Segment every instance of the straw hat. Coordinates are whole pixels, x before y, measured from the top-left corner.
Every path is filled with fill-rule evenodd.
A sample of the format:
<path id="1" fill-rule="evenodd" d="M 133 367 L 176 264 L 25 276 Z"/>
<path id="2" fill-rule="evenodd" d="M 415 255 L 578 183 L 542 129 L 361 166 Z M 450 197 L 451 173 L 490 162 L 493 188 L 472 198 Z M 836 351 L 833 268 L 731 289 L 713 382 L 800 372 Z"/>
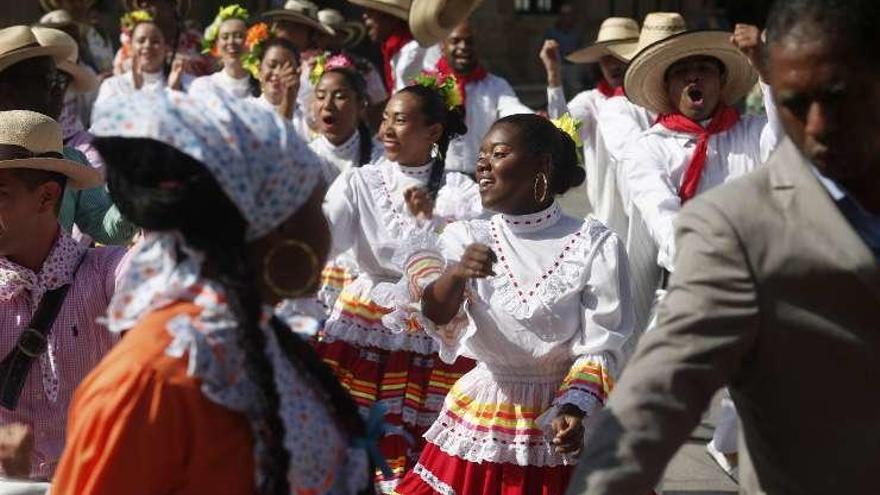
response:
<path id="1" fill-rule="evenodd" d="M 351 3 L 362 7 L 379 11 L 399 18 L 405 21 L 409 21 L 409 15 L 411 4 L 411 0 L 347 0 Z"/>
<path id="2" fill-rule="evenodd" d="M 731 32 L 711 30 L 699 30 L 680 33 L 666 38 L 644 48 L 630 62 L 624 80 L 624 87 L 627 97 L 634 103 L 657 113 L 669 113 L 677 110 L 669 100 L 665 86 L 664 76 L 667 69 L 677 61 L 693 56 L 710 56 L 718 59 L 724 64 L 726 71 L 725 83 L 721 90 L 721 97 L 724 102 L 733 104 L 748 93 L 757 80 L 758 75 L 747 57 L 730 41 Z"/>
<path id="3" fill-rule="evenodd" d="M 272 21 L 286 21 L 304 25 L 326 34 L 334 35 L 333 30 L 322 24 L 318 18 L 318 7 L 312 2 L 308 0 L 287 0 L 283 8 L 269 11 L 265 13 L 261 16 Z"/>
<path id="4" fill-rule="evenodd" d="M 636 44 L 609 45 L 607 48 L 612 54 L 625 61 L 630 61 L 639 51 L 648 46 L 669 36 L 682 32 L 686 30 L 686 24 L 684 19 L 679 13 L 665 12 L 656 12 L 647 14 L 644 21 Z"/>
<path id="5" fill-rule="evenodd" d="M 58 29 L 76 24 L 76 22 L 72 15 L 67 10 L 57 9 L 47 13 L 41 17 L 38 24 L 45 27 L 54 28 Z"/>
<path id="6" fill-rule="evenodd" d="M 173 4 L 174 3 L 179 14 L 184 15 L 189 12 L 191 5 L 190 0 L 173 0 Z M 134 11 L 140 9 L 135 4 L 135 0 L 123 0 L 124 11 L 129 12 Z M 93 1 L 90 3 L 94 3 L 94 0 Z"/>
<path id="7" fill-rule="evenodd" d="M 70 46 L 41 46 L 30 27 L 26 26 L 14 26 L 0 29 L 0 71 L 23 60 L 43 56 L 52 56 L 57 64 L 68 58 L 72 53 Z"/>
<path id="8" fill-rule="evenodd" d="M 15 169 L 22 168 L 44 170 L 60 173 L 68 177 L 68 185 L 74 189 L 83 189 L 99 186 L 103 182 L 100 172 L 93 168 L 61 157 L 63 146 L 61 125 L 49 117 L 39 113 L 25 110 L 0 111 L 0 146 L 9 145 L 20 147 L 23 155 L 30 154 L 35 156 L 9 159 L 0 150 L 0 169 Z"/>
<path id="9" fill-rule="evenodd" d="M 98 88 L 99 83 L 95 73 L 78 63 L 78 47 L 74 39 L 67 34 L 59 30 L 40 26 L 35 26 L 31 29 L 39 44 L 46 47 L 55 46 L 65 47 L 70 50 L 71 54 L 65 59 L 57 62 L 57 68 L 62 71 L 68 74 L 72 77 L 70 87 L 74 92 L 79 94 L 92 92 Z"/>
<path id="10" fill-rule="evenodd" d="M 40 4 L 44 11 L 48 12 L 60 9 L 60 7 L 57 0 L 40 0 Z M 83 0 L 84 8 L 87 9 L 95 4 L 96 0 Z M 41 24 L 43 23 L 41 19 Z"/>
<path id="11" fill-rule="evenodd" d="M 595 63 L 602 57 L 608 55 L 619 57 L 615 52 L 609 51 L 608 46 L 617 44 L 619 49 L 624 50 L 632 49 L 637 44 L 639 36 L 639 29 L 638 24 L 634 19 L 621 17 L 611 17 L 602 22 L 596 40 L 590 45 L 574 52 L 565 58 L 574 63 Z"/>
<path id="12" fill-rule="evenodd" d="M 482 0 L 412 0 L 412 5 L 409 14 L 409 25 L 415 39 L 424 47 L 430 47 L 445 39 L 456 26 L 467 19 L 472 12 L 479 6 Z"/>
<path id="13" fill-rule="evenodd" d="M 366 29 L 364 25 L 360 23 L 347 21 L 339 11 L 334 9 L 323 9 L 317 12 L 318 19 L 324 27 L 334 32 L 338 44 L 342 46 L 353 46 L 358 44 L 362 41 L 366 34 Z"/>

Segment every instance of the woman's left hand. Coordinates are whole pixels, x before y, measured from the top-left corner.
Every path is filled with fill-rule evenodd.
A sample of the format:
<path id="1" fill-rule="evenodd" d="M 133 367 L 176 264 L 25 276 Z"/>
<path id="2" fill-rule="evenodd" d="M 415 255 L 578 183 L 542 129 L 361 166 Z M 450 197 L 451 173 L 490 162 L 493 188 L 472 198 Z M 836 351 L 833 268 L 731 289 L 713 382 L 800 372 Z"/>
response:
<path id="1" fill-rule="evenodd" d="M 426 188 L 422 187 L 414 187 L 404 191 L 404 199 L 411 214 L 420 220 L 429 220 L 433 218 L 434 202 Z"/>
<path id="2" fill-rule="evenodd" d="M 568 404 L 563 404 L 559 409 L 557 416 L 553 420 L 551 424 L 554 434 L 552 442 L 558 452 L 562 454 L 575 454 L 579 453 L 583 445 L 584 433 L 583 419 L 585 414 L 575 406 Z"/>

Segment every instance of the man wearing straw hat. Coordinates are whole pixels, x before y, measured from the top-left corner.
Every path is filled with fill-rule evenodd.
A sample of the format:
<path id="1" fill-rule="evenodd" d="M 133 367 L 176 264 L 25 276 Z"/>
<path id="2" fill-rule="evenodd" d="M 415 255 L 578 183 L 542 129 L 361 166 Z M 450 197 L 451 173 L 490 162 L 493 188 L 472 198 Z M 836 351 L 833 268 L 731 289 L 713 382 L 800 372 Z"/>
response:
<path id="1" fill-rule="evenodd" d="M 740 179 L 708 191 L 686 205 L 676 220 L 677 256 L 666 299 L 662 302 L 657 329 L 645 337 L 611 397 L 608 408 L 597 418 L 596 433 L 584 455 L 571 495 L 635 494 L 656 482 L 668 461 L 695 426 L 717 388 L 727 385 L 740 413 L 746 449 L 740 451 L 741 491 L 750 494 L 876 494 L 880 461 L 880 399 L 876 393 L 880 372 L 878 326 L 880 319 L 880 139 L 880 62 L 877 52 L 865 48 L 880 46 L 880 3 L 867 0 L 788 0 L 775 2 L 767 22 L 767 74 L 775 94 L 779 118 L 789 139 L 783 140 L 766 165 Z"/>
<path id="2" fill-rule="evenodd" d="M 385 81 L 387 90 L 391 94 L 404 87 L 415 77 L 424 70 L 434 70 L 442 54 L 440 48 L 437 44 L 441 41 L 480 4 L 481 0 L 347 0 L 351 3 L 365 8 L 363 17 L 368 35 L 373 42 L 378 44 L 383 56 Z"/>
<path id="3" fill-rule="evenodd" d="M 0 284 L 0 396 L 0 425 L 25 424 L 33 433 L 33 448 L 19 472 L 4 474 L 35 479 L 47 479 L 51 477 L 64 446 L 67 409 L 76 386 L 118 339 L 96 321 L 105 311 L 114 290 L 117 267 L 124 253 L 122 248 L 90 249 L 75 241 L 60 227 L 57 216 L 65 188 L 82 189 L 100 186 L 103 179 L 98 171 L 62 157 L 62 127 L 49 117 L 31 110 L 0 111 Z"/>
<path id="4" fill-rule="evenodd" d="M 443 56 L 438 62 L 436 71 L 441 74 L 454 76 L 463 101 L 466 119 L 467 133 L 454 139 L 450 144 L 446 157 L 447 180 L 459 180 L 473 183 L 472 179 L 479 150 L 484 136 L 497 119 L 515 114 L 534 113 L 521 102 L 508 82 L 504 79 L 487 71 L 479 61 L 475 32 L 469 22 L 465 21 L 454 28 L 444 40 L 442 44 Z M 449 173 L 471 176 L 453 179 Z"/>
<path id="5" fill-rule="evenodd" d="M 57 67 L 66 66 L 74 52 L 74 44 L 70 37 L 58 30 L 50 37 L 43 32 L 44 41 L 54 40 L 49 44 L 42 46 L 34 31 L 50 28 L 30 28 L 26 26 L 14 26 L 0 30 L 0 110 L 32 110 L 57 119 L 62 111 L 65 92 L 72 79 L 70 75 Z M 113 204 L 106 190 L 102 186 L 78 191 L 65 191 L 58 220 L 69 233 L 75 224 L 82 233 L 103 244 L 120 244 L 128 242 L 136 229 L 123 219 Z M 83 154 L 72 148 L 62 150 L 68 159 L 81 163 L 84 168 L 89 163 Z"/>

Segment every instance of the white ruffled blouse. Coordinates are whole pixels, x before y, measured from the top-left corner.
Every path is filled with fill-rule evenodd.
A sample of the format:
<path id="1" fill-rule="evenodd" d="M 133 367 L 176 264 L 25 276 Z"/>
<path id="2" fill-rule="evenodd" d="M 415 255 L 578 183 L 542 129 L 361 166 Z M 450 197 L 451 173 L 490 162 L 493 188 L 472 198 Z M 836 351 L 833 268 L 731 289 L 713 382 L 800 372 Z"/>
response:
<path id="1" fill-rule="evenodd" d="M 320 135 L 309 144 L 310 148 L 317 154 L 321 161 L 324 178 L 327 184 L 331 184 L 342 172 L 358 167 L 360 159 L 361 140 L 360 133 L 356 131 L 349 139 L 340 145 L 334 145 L 325 136 Z M 369 164 L 377 161 L 383 153 L 383 148 L 374 141 L 371 145 L 371 154 Z"/>
<path id="2" fill-rule="evenodd" d="M 206 91 L 211 92 L 222 91 L 226 91 L 239 98 L 245 98 L 251 95 L 250 77 L 246 75 L 245 77 L 237 79 L 230 76 L 225 70 L 221 69 L 213 74 L 196 78 L 189 87 L 188 93 L 195 94 Z"/>
<path id="3" fill-rule="evenodd" d="M 291 119 L 296 133 L 308 144 L 313 138 L 313 134 L 307 123 L 305 115 L 299 105 L 295 105 Z M 250 96 L 247 100 L 257 105 L 273 112 L 278 112 L 278 106 L 272 103 L 263 96 L 262 95 L 258 97 Z"/>

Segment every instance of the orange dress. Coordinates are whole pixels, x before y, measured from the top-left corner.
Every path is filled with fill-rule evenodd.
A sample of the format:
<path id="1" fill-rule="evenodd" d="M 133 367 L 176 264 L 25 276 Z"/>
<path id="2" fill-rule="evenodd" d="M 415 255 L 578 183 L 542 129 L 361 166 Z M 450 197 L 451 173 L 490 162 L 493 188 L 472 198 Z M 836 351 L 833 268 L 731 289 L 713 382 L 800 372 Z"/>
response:
<path id="1" fill-rule="evenodd" d="M 53 495 L 97 495 L 101 494 L 156 495 L 255 494 L 253 438 L 247 418 L 211 401 L 202 394 L 200 381 L 187 373 L 188 359 L 166 356 L 165 351 L 172 339 L 165 326 L 170 319 L 181 314 L 197 315 L 201 309 L 189 303 L 178 303 L 148 315 L 138 323 L 86 378 L 77 389 L 69 412 L 67 445 L 55 474 L 51 491 Z"/>

